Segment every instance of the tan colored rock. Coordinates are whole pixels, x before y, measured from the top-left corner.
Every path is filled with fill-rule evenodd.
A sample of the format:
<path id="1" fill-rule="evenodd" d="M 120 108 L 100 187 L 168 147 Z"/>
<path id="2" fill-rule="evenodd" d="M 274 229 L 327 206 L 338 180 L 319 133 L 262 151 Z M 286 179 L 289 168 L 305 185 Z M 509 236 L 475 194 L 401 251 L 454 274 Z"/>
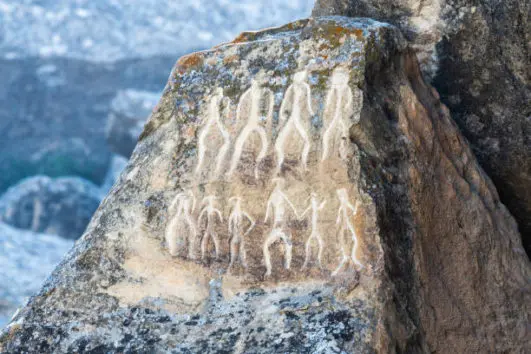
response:
<path id="1" fill-rule="evenodd" d="M 17 315 L 0 340 L 0 349 L 11 351 L 83 352 L 96 349 L 113 352 L 300 352 L 323 353 L 348 352 L 523 352 L 530 343 L 525 335 L 528 313 L 530 264 L 522 248 L 515 224 L 434 90 L 423 82 L 414 55 L 396 28 L 379 22 L 336 17 L 299 21 L 282 27 L 242 34 L 233 42 L 179 59 L 159 104 L 149 120 L 126 170 L 100 207 L 86 233 L 36 297 Z"/>

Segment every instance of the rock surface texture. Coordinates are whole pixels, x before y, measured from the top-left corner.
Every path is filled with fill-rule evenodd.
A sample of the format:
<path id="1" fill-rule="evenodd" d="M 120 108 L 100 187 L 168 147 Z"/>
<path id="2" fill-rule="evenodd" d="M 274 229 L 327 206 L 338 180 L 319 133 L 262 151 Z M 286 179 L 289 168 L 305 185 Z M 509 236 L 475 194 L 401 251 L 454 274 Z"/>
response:
<path id="1" fill-rule="evenodd" d="M 441 100 L 450 108 L 453 118 L 471 144 L 472 148 L 480 163 L 495 183 L 503 202 L 517 219 L 525 248 L 531 257 L 531 64 L 529 46 L 531 39 L 531 1 L 509 0 L 505 1 L 491 0 L 480 1 L 470 0 L 317 0 L 313 12 L 313 16 L 341 15 L 354 17 L 365 16 L 392 23 L 400 27 L 410 41 L 421 63 L 422 70 L 441 95 Z"/>
<path id="2" fill-rule="evenodd" d="M 277 28 L 243 34 L 229 43 L 181 58 L 173 70 L 160 103 L 151 116 L 126 169 L 99 208 L 85 234 L 39 292 L 13 320 L 0 337 L 0 352 L 201 352 L 306 353 L 522 352 L 530 345 L 526 330 L 528 312 L 522 311 L 530 300 L 530 264 L 522 248 L 516 225 L 436 94 L 422 79 L 415 56 L 396 27 L 371 20 L 330 17 L 296 22 Z"/>

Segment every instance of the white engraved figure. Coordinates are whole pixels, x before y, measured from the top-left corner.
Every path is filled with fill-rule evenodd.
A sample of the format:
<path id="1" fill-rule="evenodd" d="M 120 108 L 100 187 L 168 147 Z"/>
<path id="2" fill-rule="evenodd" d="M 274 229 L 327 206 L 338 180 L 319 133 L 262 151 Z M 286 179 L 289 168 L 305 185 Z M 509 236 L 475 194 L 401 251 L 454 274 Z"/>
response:
<path id="1" fill-rule="evenodd" d="M 360 268 L 363 268 L 363 266 L 356 256 L 356 252 L 358 247 L 358 241 L 354 226 L 351 221 L 351 216 L 348 211 L 352 211 L 353 215 L 357 214 L 358 201 L 354 207 L 350 202 L 349 203 L 347 190 L 343 188 L 336 191 L 340 202 L 340 206 L 338 210 L 338 216 L 335 224 L 339 226 L 338 236 L 342 254 L 342 257 L 339 266 L 332 272 L 332 276 L 335 276 L 346 264 L 349 260 L 349 257 L 352 262 Z M 345 234 L 346 232 L 350 233 L 353 243 L 351 251 L 349 256 L 345 240 Z"/>
<path id="2" fill-rule="evenodd" d="M 306 71 L 294 73 L 293 82 L 286 91 L 280 108 L 279 123 L 284 124 L 275 142 L 275 147 L 277 158 L 277 168 L 280 173 L 285 156 L 284 151 L 284 146 L 292 133 L 296 130 L 304 142 L 303 148 L 301 154 L 301 163 L 305 171 L 307 168 L 307 162 L 310 149 L 310 138 L 305 126 L 303 119 L 303 106 L 306 105 L 310 120 L 314 113 L 311 106 L 311 89 L 309 85 L 306 81 L 308 76 Z"/>
<path id="3" fill-rule="evenodd" d="M 228 132 L 225 128 L 222 122 L 220 110 L 220 107 L 224 101 L 229 101 L 225 106 L 224 117 L 229 113 L 227 112 L 231 100 L 223 96 L 223 88 L 216 88 L 213 96 L 211 97 L 209 106 L 207 119 L 199 135 L 198 142 L 198 161 L 195 173 L 200 173 L 203 164 L 207 146 L 207 138 L 212 129 L 217 129 L 223 138 L 223 144 L 219 149 L 216 160 L 215 173 L 218 176 L 222 168 L 222 165 L 225 160 L 225 156 L 230 146 L 230 136 Z"/>
<path id="4" fill-rule="evenodd" d="M 188 257 L 191 259 L 195 259 L 195 244 L 197 236 L 197 228 L 196 223 L 192 216 L 192 214 L 195 208 L 195 197 L 191 191 L 178 193 L 169 208 L 170 214 L 174 214 L 167 226 L 165 233 L 165 239 L 171 255 L 176 256 L 178 253 L 178 241 L 185 240 L 187 239 L 188 243 Z M 188 237 L 183 237 L 183 232 L 188 232 Z"/>
<path id="5" fill-rule="evenodd" d="M 330 149 L 338 150 L 339 154 L 342 159 L 346 159 L 346 150 L 348 145 L 349 135 L 349 130 L 351 123 L 349 119 L 353 112 L 354 108 L 358 110 L 352 123 L 357 123 L 359 120 L 359 110 L 363 99 L 361 90 L 356 89 L 354 93 L 348 84 L 349 80 L 349 73 L 347 69 L 342 68 L 338 68 L 333 71 L 331 79 L 331 86 L 327 95 L 324 119 L 326 126 L 325 134 L 323 134 L 322 161 L 328 158 L 330 153 Z M 356 107 L 352 106 L 355 99 Z"/>
<path id="6" fill-rule="evenodd" d="M 272 229 L 265 241 L 263 247 L 263 251 L 266 270 L 265 276 L 271 275 L 272 266 L 269 248 L 272 244 L 279 240 L 284 241 L 285 251 L 284 258 L 285 264 L 285 268 L 289 269 L 291 264 L 292 250 L 291 232 L 287 228 L 287 222 L 285 216 L 285 203 L 287 203 L 298 219 L 298 215 L 296 209 L 286 196 L 282 191 L 284 180 L 281 178 L 275 178 L 271 181 L 276 185 L 269 198 L 266 208 L 265 223 L 269 218 L 270 209 L 274 212 Z"/>
<path id="7" fill-rule="evenodd" d="M 302 269 L 306 268 L 310 258 L 311 254 L 311 244 L 314 239 L 317 243 L 318 249 L 317 257 L 317 261 L 320 268 L 321 266 L 322 255 L 324 243 L 320 233 L 318 229 L 318 217 L 319 211 L 323 209 L 326 203 L 326 201 L 319 203 L 316 193 L 312 193 L 311 198 L 311 203 L 309 207 L 301 214 L 301 220 L 311 209 L 312 213 L 312 220 L 311 218 L 312 228 L 311 233 L 305 244 L 305 260 Z"/>
<path id="8" fill-rule="evenodd" d="M 228 176 L 232 175 L 236 169 L 240 160 L 244 145 L 253 132 L 259 135 L 261 142 L 261 149 L 255 161 L 255 178 L 258 178 L 258 170 L 261 160 L 266 156 L 269 145 L 267 134 L 263 124 L 272 120 L 274 104 L 274 97 L 273 92 L 269 89 L 261 87 L 258 81 L 253 81 L 251 88 L 246 91 L 241 97 L 237 107 L 237 111 L 236 118 L 239 123 L 244 105 L 249 105 L 249 114 L 247 118 L 247 122 L 236 140 L 230 168 L 228 172 Z M 267 106 L 266 115 L 262 114 L 262 102 L 267 102 L 267 98 L 269 101 Z"/>
<path id="9" fill-rule="evenodd" d="M 220 222 L 223 222 L 223 218 L 221 212 L 215 207 L 214 202 L 216 198 L 215 196 L 208 196 L 203 199 L 202 204 L 206 204 L 201 211 L 198 218 L 198 224 L 201 225 L 202 218 L 206 217 L 205 231 L 202 238 L 201 245 L 201 258 L 205 259 L 206 254 L 208 246 L 208 241 L 211 237 L 214 243 L 215 252 L 216 260 L 219 256 L 220 245 L 218 237 L 216 232 L 214 228 L 215 224 L 215 220 L 216 216 L 218 217 Z"/>
<path id="10" fill-rule="evenodd" d="M 228 219 L 228 230 L 231 238 L 230 241 L 230 258 L 229 271 L 238 257 L 242 266 L 246 268 L 247 267 L 246 258 L 246 254 L 244 238 L 251 232 L 255 225 L 254 219 L 246 212 L 241 209 L 241 198 L 237 197 L 230 197 L 229 202 L 235 203 Z M 243 232 L 244 224 L 244 217 L 249 221 L 250 225 L 245 233 Z"/>

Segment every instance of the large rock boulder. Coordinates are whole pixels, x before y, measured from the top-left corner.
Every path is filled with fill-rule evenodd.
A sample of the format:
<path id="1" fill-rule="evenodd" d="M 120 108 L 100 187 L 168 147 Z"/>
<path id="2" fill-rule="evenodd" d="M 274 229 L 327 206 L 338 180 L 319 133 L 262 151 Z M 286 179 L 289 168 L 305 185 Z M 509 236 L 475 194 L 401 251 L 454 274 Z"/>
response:
<path id="1" fill-rule="evenodd" d="M 106 128 L 106 138 L 111 148 L 114 152 L 123 156 L 129 158 L 143 129 L 144 125 L 152 110 L 156 106 L 161 94 L 146 91 L 130 90 L 120 90 L 112 101 Z"/>
<path id="2" fill-rule="evenodd" d="M 509 0 L 505 1 L 491 0 L 480 1 L 460 0 L 425 1 L 421 0 L 316 0 L 313 16 L 341 15 L 354 17 L 366 16 L 392 23 L 400 27 L 410 41 L 420 61 L 425 76 L 430 79 L 441 95 L 441 100 L 450 108 L 453 118 L 469 141 L 480 163 L 494 181 L 503 202 L 517 219 L 527 253 L 531 256 L 531 138 L 531 65 L 529 49 L 531 26 L 529 22 L 531 10 L 531 1 Z"/>
<path id="3" fill-rule="evenodd" d="M 25 301 L 32 295 L 39 290 L 46 278 L 73 245 L 73 241 L 56 236 L 34 233 L 30 231 L 17 229 L 0 222 L 0 263 L 2 267 L 0 274 L 0 328 L 4 327 L 15 312 L 17 308 L 23 306 Z"/>
<path id="4" fill-rule="evenodd" d="M 43 233 L 58 235 L 70 239 L 76 239 L 81 236 L 102 198 L 101 190 L 90 182 L 78 177 L 65 177 L 53 179 L 45 176 L 36 176 L 25 179 L 9 189 L 5 194 L 0 197 L 0 221 L 18 228 Z"/>
<path id="5" fill-rule="evenodd" d="M 294 352 L 383 352 L 524 352 L 531 342 L 526 334 L 527 314 L 522 310 L 530 300 L 530 265 L 520 243 L 517 227 L 433 88 L 423 82 L 415 56 L 396 27 L 370 20 L 335 17 L 300 21 L 277 28 L 243 34 L 231 42 L 178 60 L 158 107 L 151 116 L 125 171 L 99 208 L 85 234 L 35 297 L 20 311 L 0 337 L 0 352 L 250 352 L 261 353 Z"/>

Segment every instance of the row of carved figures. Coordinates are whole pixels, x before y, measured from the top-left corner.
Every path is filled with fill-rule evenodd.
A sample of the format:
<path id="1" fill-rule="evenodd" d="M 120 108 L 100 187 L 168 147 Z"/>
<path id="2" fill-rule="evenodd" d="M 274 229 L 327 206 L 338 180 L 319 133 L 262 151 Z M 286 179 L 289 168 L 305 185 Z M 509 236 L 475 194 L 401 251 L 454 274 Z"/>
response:
<path id="1" fill-rule="evenodd" d="M 332 73 L 329 90 L 326 98 L 325 117 L 325 128 L 322 138 L 322 150 L 321 161 L 327 159 L 331 154 L 330 150 L 336 150 L 341 158 L 345 158 L 349 127 L 358 121 L 362 103 L 362 92 L 357 88 L 354 93 L 349 86 L 349 71 L 343 68 L 336 68 Z M 287 89 L 280 107 L 279 120 L 281 127 L 274 145 L 277 164 L 277 172 L 281 170 L 285 157 L 285 146 L 291 136 L 297 132 L 303 143 L 300 159 L 302 167 L 306 170 L 311 144 L 310 134 L 307 129 L 309 121 L 314 114 L 311 103 L 311 87 L 307 82 L 308 74 L 305 70 L 294 74 L 293 82 Z M 238 167 L 244 147 L 252 134 L 256 133 L 260 139 L 261 147 L 255 161 L 255 177 L 258 178 L 258 168 L 260 163 L 265 157 L 269 149 L 269 141 L 264 124 L 271 121 L 273 115 L 274 101 L 274 94 L 270 89 L 263 87 L 255 80 L 250 87 L 240 98 L 236 112 L 236 121 L 246 123 L 234 141 L 233 153 L 226 176 L 230 177 Z M 221 176 L 226 156 L 230 149 L 232 139 L 222 120 L 222 114 L 219 109 L 224 103 L 227 108 L 230 104 L 230 99 L 223 96 L 223 90 L 219 87 L 210 99 L 207 116 L 199 134 L 197 163 L 195 171 L 198 175 L 206 164 L 205 157 L 208 147 L 208 137 L 217 130 L 223 140 L 222 146 L 215 149 L 217 153 L 215 164 L 215 176 Z M 244 107 L 248 107 L 246 114 L 242 113 Z M 263 106 L 267 107 L 263 113 Z M 353 113 L 355 118 L 350 119 Z M 224 116 L 229 114 L 224 112 Z"/>
<path id="2" fill-rule="evenodd" d="M 225 220 L 221 211 L 216 206 L 216 196 L 208 196 L 203 199 L 199 216 L 195 220 L 194 215 L 196 200 L 192 192 L 188 190 L 180 193 L 175 197 L 170 207 L 170 219 L 164 236 L 171 255 L 177 255 L 182 247 L 188 248 L 188 258 L 195 259 L 196 241 L 201 230 L 202 234 L 200 247 L 202 260 L 207 256 L 209 240 L 213 241 L 216 259 L 220 255 L 220 239 L 215 229 L 216 224 Z M 264 222 L 267 223 L 272 213 L 272 226 L 266 237 L 262 247 L 267 276 L 271 275 L 272 267 L 270 249 L 271 245 L 279 241 L 284 244 L 284 267 L 290 270 L 292 254 L 292 236 L 288 226 L 287 207 L 291 209 L 298 219 L 304 219 L 307 214 L 311 213 L 311 231 L 305 243 L 305 259 L 303 265 L 303 269 L 307 267 L 311 257 L 312 246 L 317 247 L 317 264 L 321 268 L 324 241 L 319 230 L 319 212 L 326 206 L 326 200 L 320 200 L 316 194 L 312 192 L 310 204 L 300 215 L 283 190 L 283 180 L 279 178 L 274 178 L 275 187 L 267 202 Z M 335 275 L 351 261 L 357 268 L 364 268 L 356 254 L 359 244 L 354 225 L 351 220 L 351 216 L 357 214 L 358 202 L 354 206 L 350 203 L 347 190 L 343 188 L 336 191 L 339 204 L 336 222 L 341 258 L 337 267 L 331 274 Z M 256 224 L 255 219 L 242 208 L 240 197 L 232 197 L 228 200 L 231 205 L 231 210 L 227 220 L 228 225 L 230 258 L 229 271 L 236 262 L 247 268 L 245 240 Z M 351 237 L 352 247 L 348 248 L 346 239 L 347 235 Z"/>

